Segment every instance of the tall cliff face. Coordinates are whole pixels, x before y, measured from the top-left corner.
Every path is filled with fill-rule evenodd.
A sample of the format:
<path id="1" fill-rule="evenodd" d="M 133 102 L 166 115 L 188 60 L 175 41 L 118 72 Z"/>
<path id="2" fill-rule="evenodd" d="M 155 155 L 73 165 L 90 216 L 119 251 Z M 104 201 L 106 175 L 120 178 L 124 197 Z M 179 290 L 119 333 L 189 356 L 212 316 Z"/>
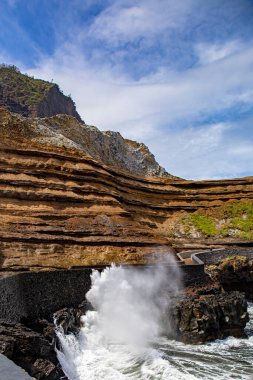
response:
<path id="1" fill-rule="evenodd" d="M 96 159 L 105 163 L 139 175 L 170 176 L 157 162 L 146 146 L 137 142 L 124 139 L 118 132 L 101 132 L 95 127 L 89 126 L 84 124 L 76 110 L 75 105 L 71 98 L 63 95 L 56 84 L 37 79 L 21 74 L 16 67 L 2 65 L 0 68 L 0 105 L 6 107 L 9 111 L 20 114 L 21 116 L 33 118 L 27 123 L 24 121 L 19 123 L 25 125 L 23 138 L 31 139 L 43 143 L 60 146 L 74 147 L 83 151 Z M 34 117 L 43 118 L 52 117 L 51 119 L 35 120 Z"/>
<path id="2" fill-rule="evenodd" d="M 213 247 L 219 247 L 232 244 L 252 244 L 252 240 L 235 232 L 232 225 L 232 233 L 214 232 L 206 227 L 206 219 L 223 212 L 228 223 L 231 217 L 226 208 L 237 204 L 239 208 L 249 209 L 253 199 L 253 177 L 241 179 L 218 181 L 189 181 L 166 177 L 150 177 L 133 174 L 117 165 L 110 165 L 110 154 L 104 149 L 109 141 L 110 134 L 100 135 L 95 127 L 87 127 L 70 117 L 60 116 L 44 119 L 31 119 L 12 114 L 1 108 L 0 118 L 0 263 L 2 270 L 65 268 L 87 265 L 104 264 L 112 262 L 140 262 L 158 252 L 167 252 L 174 248 L 178 250 Z M 243 220 L 250 218 L 250 214 L 245 215 Z M 92 140 L 95 146 L 88 146 Z"/>
<path id="3" fill-rule="evenodd" d="M 2 120 L 5 120 L 6 126 L 6 130 L 2 133 L 7 133 L 12 129 L 12 125 L 18 125 L 19 129 L 18 135 L 20 139 L 46 145 L 77 149 L 100 162 L 122 170 L 129 173 L 145 176 L 166 176 L 174 178 L 161 168 L 153 156 L 145 145 L 129 140 L 125 140 L 118 132 L 101 132 L 95 127 L 89 126 L 82 123 L 72 116 L 64 115 L 59 115 L 48 118 L 25 118 L 21 116 L 12 115 L 2 109 L 1 116 Z"/>
<path id="4" fill-rule="evenodd" d="M 59 89 L 58 85 L 54 85 L 49 88 L 46 95 L 37 106 L 35 112 L 30 115 L 34 116 L 43 117 L 48 117 L 53 116 L 59 114 L 64 114 L 69 115 L 76 118 L 77 120 L 81 121 L 81 118 L 77 112 L 75 105 L 73 101 L 69 96 L 65 96 Z"/>
<path id="5" fill-rule="evenodd" d="M 0 105 L 4 105 L 6 107 L 12 112 L 19 113 L 26 117 L 31 116 L 44 117 L 53 116 L 57 114 L 66 114 L 74 117 L 81 121 L 80 117 L 76 110 L 73 100 L 69 97 L 64 95 L 56 84 L 33 78 L 23 74 L 14 66 L 0 65 Z"/>

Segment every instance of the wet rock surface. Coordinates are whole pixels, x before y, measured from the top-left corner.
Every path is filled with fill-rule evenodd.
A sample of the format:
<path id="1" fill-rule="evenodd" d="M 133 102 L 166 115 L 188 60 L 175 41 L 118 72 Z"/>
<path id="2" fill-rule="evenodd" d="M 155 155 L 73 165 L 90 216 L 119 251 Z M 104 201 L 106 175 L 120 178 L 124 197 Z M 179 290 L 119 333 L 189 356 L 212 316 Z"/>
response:
<path id="1" fill-rule="evenodd" d="M 60 310 L 55 313 L 54 314 L 54 320 L 55 326 L 56 326 L 62 329 L 65 334 L 67 334 L 71 333 L 76 334 L 79 332 L 80 328 L 82 325 L 81 320 L 81 316 L 84 315 L 87 310 L 91 310 L 92 309 L 92 305 L 88 302 L 85 300 L 76 308 L 65 308 Z"/>
<path id="2" fill-rule="evenodd" d="M 6 356 L 29 373 L 33 377 L 39 380 L 56 380 L 63 379 L 67 380 L 58 362 L 54 346 L 53 330 L 50 331 L 53 332 L 49 335 L 46 334 L 47 329 L 52 327 L 48 321 L 48 327 L 44 321 L 44 335 L 29 328 L 22 324 L 16 324 L 6 323 L 2 321 L 0 324 L 0 353 Z"/>
<path id="3" fill-rule="evenodd" d="M 80 318 L 92 306 L 85 300 L 75 308 L 64 308 L 51 315 L 46 318 L 39 318 L 35 319 L 31 318 L 23 319 L 22 323 L 10 323 L 0 320 L 0 353 L 12 360 L 16 364 L 26 370 L 29 375 L 38 380 L 68 380 L 62 370 L 57 358 L 55 347 L 59 348 L 56 334 L 55 333 L 55 326 L 62 328 L 65 334 L 77 334 L 81 326 Z"/>
<path id="4" fill-rule="evenodd" d="M 185 343 L 203 343 L 217 339 L 222 339 L 229 336 L 240 337 L 245 337 L 244 329 L 249 319 L 247 311 L 247 302 L 244 294 L 237 291 L 227 292 L 221 291 L 216 289 L 197 292 L 189 295 L 186 293 L 185 297 L 176 305 L 173 311 L 173 317 L 177 334 L 177 338 Z"/>
<path id="5" fill-rule="evenodd" d="M 237 291 L 225 292 L 219 284 L 208 282 L 198 287 L 188 287 L 181 299 L 175 300 L 170 313 L 170 317 L 174 326 L 177 339 L 185 343 L 196 344 L 224 338 L 228 336 L 243 337 L 245 325 L 248 321 L 247 304 L 246 299 L 244 294 Z M 55 347 L 60 348 L 54 329 L 55 325 L 63 330 L 65 334 L 78 334 L 81 326 L 81 317 L 91 306 L 86 300 L 76 308 L 63 308 L 47 318 L 31 320 L 27 319 L 22 321 L 23 323 L 13 324 L 1 321 L 0 326 L 0 352 L 12 360 L 19 366 L 26 370 L 31 376 L 39 380 L 68 380 L 62 371 L 55 351 Z"/>

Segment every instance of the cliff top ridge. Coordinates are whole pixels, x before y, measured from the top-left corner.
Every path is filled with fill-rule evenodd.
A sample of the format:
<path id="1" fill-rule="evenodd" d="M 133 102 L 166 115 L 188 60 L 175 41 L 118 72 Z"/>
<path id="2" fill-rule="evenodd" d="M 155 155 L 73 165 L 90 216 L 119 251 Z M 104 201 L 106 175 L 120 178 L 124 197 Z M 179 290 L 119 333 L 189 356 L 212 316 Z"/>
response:
<path id="1" fill-rule="evenodd" d="M 32 77 L 26 74 L 22 74 L 16 66 L 1 64 L 0 67 L 0 104 L 6 107 L 12 112 L 21 114 L 26 117 L 30 116 L 39 117 L 50 117 L 60 113 L 70 115 L 76 117 L 80 122 L 81 119 L 75 108 L 75 104 L 70 96 L 65 96 L 62 92 L 57 84 Z"/>

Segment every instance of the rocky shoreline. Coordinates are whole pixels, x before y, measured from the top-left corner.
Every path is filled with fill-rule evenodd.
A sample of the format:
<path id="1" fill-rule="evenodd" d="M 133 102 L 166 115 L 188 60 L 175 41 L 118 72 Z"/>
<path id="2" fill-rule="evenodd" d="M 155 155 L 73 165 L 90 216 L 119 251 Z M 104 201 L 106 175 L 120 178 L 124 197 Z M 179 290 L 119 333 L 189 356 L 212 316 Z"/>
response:
<path id="1" fill-rule="evenodd" d="M 218 281 L 207 278 L 203 282 L 193 286 L 186 287 L 183 294 L 172 303 L 169 315 L 175 331 L 174 338 L 188 344 L 200 344 L 217 339 L 222 339 L 228 336 L 245 337 L 244 328 L 249 319 L 245 294 L 236 290 L 226 291 Z M 1 320 L 0 327 L 0 352 L 5 355 L 28 372 L 31 376 L 39 380 L 67 380 L 58 361 L 55 347 L 60 348 L 55 331 L 55 327 L 61 328 L 65 334 L 78 334 L 81 326 L 81 316 L 92 307 L 87 301 L 83 301 L 78 307 L 64 308 L 54 313 L 49 314 L 46 318 L 31 318 L 24 319 L 19 323 L 8 323 Z"/>

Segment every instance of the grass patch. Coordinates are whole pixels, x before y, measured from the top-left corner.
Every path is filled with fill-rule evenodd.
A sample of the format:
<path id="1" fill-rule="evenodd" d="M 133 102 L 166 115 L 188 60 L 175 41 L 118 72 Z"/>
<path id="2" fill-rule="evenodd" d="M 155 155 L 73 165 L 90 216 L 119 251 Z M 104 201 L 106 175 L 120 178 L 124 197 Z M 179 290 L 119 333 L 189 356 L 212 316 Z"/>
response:
<path id="1" fill-rule="evenodd" d="M 253 202 L 239 202 L 223 206 L 222 206 L 207 210 L 200 210 L 189 216 L 185 217 L 181 220 L 184 226 L 184 233 L 188 236 L 192 234 L 192 230 L 193 228 L 200 233 L 205 236 L 221 238 L 232 237 L 249 240 L 253 240 Z"/>
<path id="2" fill-rule="evenodd" d="M 190 216 L 190 219 L 192 223 L 198 231 L 207 236 L 215 236 L 217 233 L 216 225 L 215 224 L 212 218 L 211 218 L 207 216 L 196 214 L 194 214 Z"/>
<path id="3" fill-rule="evenodd" d="M 217 232 L 216 226 L 214 220 L 210 217 L 202 215 L 196 213 L 189 216 L 188 221 L 189 222 L 196 228 L 196 230 L 206 236 L 214 236 L 218 233 Z"/>
<path id="4" fill-rule="evenodd" d="M 10 99 L 15 102 L 24 106 L 31 108 L 37 105 L 44 99 L 50 88 L 54 86 L 54 83 L 47 82 L 39 79 L 35 79 L 27 75 L 22 74 L 15 66 L 0 65 L 0 97 L 4 99 Z"/>

